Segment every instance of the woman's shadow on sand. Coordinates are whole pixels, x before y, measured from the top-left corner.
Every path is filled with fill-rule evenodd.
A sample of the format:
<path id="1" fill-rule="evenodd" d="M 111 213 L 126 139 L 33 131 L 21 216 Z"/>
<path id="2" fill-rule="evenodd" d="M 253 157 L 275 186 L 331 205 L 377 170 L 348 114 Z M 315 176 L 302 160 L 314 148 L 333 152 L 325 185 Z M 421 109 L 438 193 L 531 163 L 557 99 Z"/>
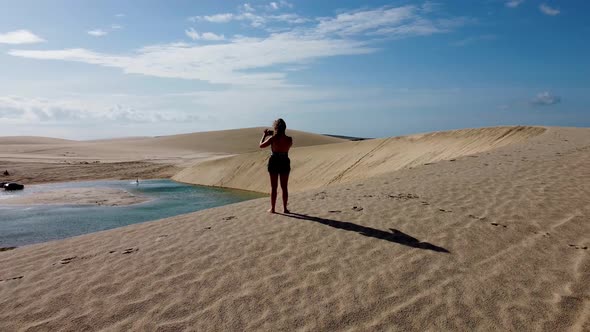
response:
<path id="1" fill-rule="evenodd" d="M 316 222 L 332 227 L 344 230 L 356 232 L 364 236 L 371 237 L 416 248 L 435 251 L 437 252 L 450 253 L 447 249 L 426 242 L 422 242 L 415 238 L 398 230 L 390 228 L 391 233 L 385 231 L 369 227 L 358 225 L 353 223 L 328 219 L 290 212 L 290 213 L 281 215 L 293 218 Z"/>

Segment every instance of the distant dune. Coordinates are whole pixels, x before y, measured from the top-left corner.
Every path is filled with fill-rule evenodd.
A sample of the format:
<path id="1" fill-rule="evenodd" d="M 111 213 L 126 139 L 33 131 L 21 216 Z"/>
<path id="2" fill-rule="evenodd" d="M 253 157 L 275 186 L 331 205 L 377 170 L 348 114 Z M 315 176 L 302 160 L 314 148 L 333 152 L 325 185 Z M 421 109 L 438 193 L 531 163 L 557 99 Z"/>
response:
<path id="1" fill-rule="evenodd" d="M 291 150 L 292 174 L 289 184 L 290 189 L 297 191 L 366 178 L 404 168 L 411 167 L 483 152 L 506 145 L 517 143 L 545 132 L 543 127 L 500 127 L 458 130 L 389 138 L 350 142 L 329 145 L 308 147 L 298 147 Z M 236 188 L 261 192 L 268 192 L 266 164 L 268 159 L 269 150 L 246 154 L 226 158 L 206 161 L 185 169 L 172 178 L 177 181 L 195 184 Z"/>
<path id="2" fill-rule="evenodd" d="M 179 169 L 193 164 L 198 161 L 251 152 L 259 150 L 258 145 L 264 127 L 204 132 L 156 137 L 132 137 L 85 141 L 76 141 L 39 137 L 0 137 L 0 169 L 9 170 L 11 176 L 1 180 L 23 182 L 27 184 L 36 183 L 97 179 L 167 178 L 177 173 Z M 348 140 L 294 130 L 289 130 L 289 134 L 293 136 L 297 146 L 309 146 L 344 142 Z"/>
<path id="3" fill-rule="evenodd" d="M 0 156 L 30 159 L 36 158 L 45 160 L 71 158 L 75 159 L 92 158 L 97 160 L 108 161 L 163 160 L 169 161 L 185 159 L 199 159 L 204 156 L 217 155 L 236 154 L 256 151 L 264 127 L 216 131 L 154 137 L 142 137 L 87 141 L 72 141 L 59 139 L 36 137 L 0 137 Z M 293 130 L 288 131 L 294 138 L 298 146 L 308 146 L 344 142 L 345 139 Z"/>
<path id="4" fill-rule="evenodd" d="M 164 149 L 168 148 L 188 150 L 235 154 L 240 153 L 258 151 L 258 143 L 262 135 L 264 127 L 257 127 L 255 128 L 250 128 L 218 131 L 202 132 L 168 136 L 163 136 L 132 142 L 136 146 L 155 147 Z M 298 146 L 311 146 L 343 142 L 347 140 L 345 139 L 294 130 L 288 130 L 289 135 L 293 137 Z"/>
<path id="5" fill-rule="evenodd" d="M 0 145 L 12 145 L 35 144 L 61 144 L 74 143 L 75 141 L 68 140 L 64 139 L 44 137 L 32 136 L 5 136 L 0 138 Z"/>

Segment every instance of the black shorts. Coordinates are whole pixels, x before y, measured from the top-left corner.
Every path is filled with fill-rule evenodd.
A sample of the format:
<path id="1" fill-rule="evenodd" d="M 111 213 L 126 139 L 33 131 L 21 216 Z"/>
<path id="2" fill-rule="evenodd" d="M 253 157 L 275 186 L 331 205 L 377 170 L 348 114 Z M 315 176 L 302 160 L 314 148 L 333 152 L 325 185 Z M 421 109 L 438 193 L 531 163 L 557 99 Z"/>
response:
<path id="1" fill-rule="evenodd" d="M 268 164 L 268 172 L 272 174 L 289 174 L 290 172 L 290 161 L 289 157 L 285 154 L 286 155 L 278 154 L 280 155 L 274 154 L 272 156 L 271 154 Z"/>

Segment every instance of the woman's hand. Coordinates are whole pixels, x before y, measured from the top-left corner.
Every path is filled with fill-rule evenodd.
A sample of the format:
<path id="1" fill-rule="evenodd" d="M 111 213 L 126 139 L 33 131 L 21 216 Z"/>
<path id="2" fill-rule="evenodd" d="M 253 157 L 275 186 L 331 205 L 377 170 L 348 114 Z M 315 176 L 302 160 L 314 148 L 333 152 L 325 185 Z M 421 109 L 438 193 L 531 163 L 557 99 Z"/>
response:
<path id="1" fill-rule="evenodd" d="M 264 148 L 270 145 L 271 143 L 272 137 L 273 139 L 272 134 L 273 134 L 271 130 L 265 128 L 263 136 L 260 141 L 260 145 L 259 143 L 260 148 Z"/>

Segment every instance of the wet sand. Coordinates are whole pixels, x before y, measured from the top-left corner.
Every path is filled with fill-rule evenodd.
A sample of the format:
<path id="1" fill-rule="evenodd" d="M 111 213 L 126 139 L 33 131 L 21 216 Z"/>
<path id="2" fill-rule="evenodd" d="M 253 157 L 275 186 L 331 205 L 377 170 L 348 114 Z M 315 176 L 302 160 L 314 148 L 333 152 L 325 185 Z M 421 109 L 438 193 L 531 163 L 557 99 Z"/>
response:
<path id="1" fill-rule="evenodd" d="M 132 194 L 124 190 L 108 188 L 69 188 L 29 194 L 24 196 L 9 198 L 0 200 L 0 205 L 37 205 L 41 204 L 64 205 L 86 205 L 109 206 L 122 206 L 136 204 L 149 201 L 149 198 Z"/>

